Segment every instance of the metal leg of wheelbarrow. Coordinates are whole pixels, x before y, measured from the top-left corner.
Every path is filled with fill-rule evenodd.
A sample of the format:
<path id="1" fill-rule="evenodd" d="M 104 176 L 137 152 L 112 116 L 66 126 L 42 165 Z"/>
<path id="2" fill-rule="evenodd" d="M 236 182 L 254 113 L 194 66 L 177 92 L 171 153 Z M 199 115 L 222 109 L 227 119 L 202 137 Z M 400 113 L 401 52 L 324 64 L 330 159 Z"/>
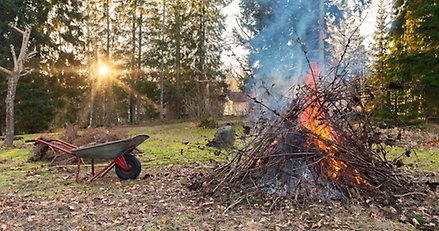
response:
<path id="1" fill-rule="evenodd" d="M 118 156 L 114 162 L 114 164 L 103 173 L 102 176 L 105 176 L 114 166 L 118 165 L 124 169 L 128 169 L 128 164 L 126 162 L 125 157 L 124 159 L 125 154 L 121 154 L 119 157 Z"/>
<path id="2" fill-rule="evenodd" d="M 92 165 L 92 176 L 96 175 L 95 174 L 94 162 L 94 158 L 91 159 L 92 163 L 91 161 Z"/>
<path id="3" fill-rule="evenodd" d="M 121 166 L 123 168 L 127 168 L 128 166 L 124 158 L 123 159 L 124 155 L 122 154 L 113 161 L 103 169 L 97 173 L 96 174 L 92 174 L 92 176 L 88 181 L 90 182 L 97 178 L 98 177 L 102 175 L 103 176 L 104 176 L 117 164 Z M 93 160 L 92 163 L 93 165 Z M 92 169 L 94 168 L 93 166 Z"/>
<path id="4" fill-rule="evenodd" d="M 76 157 L 77 161 L 77 165 L 76 178 L 76 182 L 79 182 L 79 177 L 80 169 L 81 159 L 78 157 Z"/>

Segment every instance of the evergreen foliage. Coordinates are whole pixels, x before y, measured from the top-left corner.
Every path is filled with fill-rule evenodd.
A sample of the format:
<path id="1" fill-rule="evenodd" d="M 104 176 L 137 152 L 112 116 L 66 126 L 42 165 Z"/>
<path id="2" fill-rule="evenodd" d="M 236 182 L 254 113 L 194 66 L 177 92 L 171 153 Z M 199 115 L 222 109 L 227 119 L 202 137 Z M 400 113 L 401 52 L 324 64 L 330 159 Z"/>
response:
<path id="1" fill-rule="evenodd" d="M 165 29 L 163 34 L 162 27 L 162 0 L 147 1 L 143 0 L 44 0 L 40 1 L 28 0 L 5 0 L 0 2 L 0 66 L 11 67 L 12 63 L 9 44 L 19 47 L 21 41 L 17 34 L 11 33 L 7 24 L 16 21 L 19 27 L 28 24 L 33 25 L 31 49 L 36 49 L 38 55 L 29 66 L 35 71 L 19 82 L 16 109 L 17 132 L 36 132 L 55 127 L 61 127 L 67 123 L 74 123 L 84 126 L 100 126 L 121 123 L 135 123 L 158 117 L 160 91 L 159 80 L 162 63 L 165 70 L 164 99 L 167 118 L 181 118 L 187 116 L 198 118 L 204 116 L 221 114 L 221 96 L 226 89 L 220 58 L 223 48 L 222 36 L 224 18 L 220 12 L 226 3 L 222 0 L 208 1 L 191 1 L 173 0 L 165 1 L 166 7 Z M 4 98 L 6 94 L 6 79 L 0 78 L 0 128 L 4 127 Z M 104 80 L 97 71 L 101 63 L 106 63 L 111 69 L 111 77 Z M 220 112 L 213 110 L 220 107 Z"/>
<path id="2" fill-rule="evenodd" d="M 378 27 L 375 36 L 376 43 L 374 48 L 375 56 L 373 79 L 377 88 L 384 90 L 382 94 L 378 94 L 377 101 L 379 106 L 377 117 L 390 119 L 391 123 L 396 124 L 417 122 L 427 120 L 437 120 L 439 116 L 439 68 L 439 20 L 438 16 L 439 6 L 436 1 L 421 0 L 417 1 L 408 1 L 396 0 L 393 7 L 395 13 L 388 37 L 385 31 L 385 26 L 383 12 L 378 17 Z"/>
<path id="3" fill-rule="evenodd" d="M 9 68 L 13 66 L 9 44 L 20 47 L 20 35 L 10 31 L 7 24 L 15 21 L 19 27 L 29 24 L 33 25 L 30 50 L 37 50 L 37 56 L 28 64 L 35 72 L 20 80 L 16 100 L 17 132 L 36 132 L 55 127 L 62 127 L 66 122 L 79 124 L 83 126 L 99 126 L 126 123 L 135 123 L 158 117 L 160 104 L 160 77 L 163 69 L 163 101 L 167 118 L 179 118 L 188 117 L 201 119 L 222 114 L 222 105 L 227 87 L 224 81 L 225 76 L 220 57 L 225 48 L 223 37 L 225 17 L 220 12 L 230 1 L 218 0 L 166 0 L 155 0 L 151 1 L 141 0 L 1 0 L 0 5 L 0 65 Z M 347 68 L 357 76 L 363 76 L 368 62 L 362 37 L 356 27 L 363 19 L 363 10 L 371 1 L 348 0 L 326 1 L 285 1 L 241 0 L 240 30 L 234 30 L 236 40 L 251 51 L 242 66 L 252 70 L 247 77 L 246 84 L 255 84 L 255 78 L 263 82 L 264 88 L 279 89 L 272 92 L 285 95 L 287 82 L 307 72 L 303 51 L 304 47 L 308 58 L 332 66 L 336 64 L 346 43 L 350 42 L 339 72 Z M 376 117 L 395 123 L 439 119 L 439 88 L 438 17 L 439 7 L 437 1 L 412 1 L 396 0 L 394 6 L 394 17 L 391 27 L 384 9 L 380 7 L 372 52 L 372 71 L 368 82 L 374 89 Z M 0 78 L 0 131 L 4 130 L 6 78 Z M 111 78 L 104 80 L 97 72 L 99 63 L 107 63 L 112 69 Z"/>

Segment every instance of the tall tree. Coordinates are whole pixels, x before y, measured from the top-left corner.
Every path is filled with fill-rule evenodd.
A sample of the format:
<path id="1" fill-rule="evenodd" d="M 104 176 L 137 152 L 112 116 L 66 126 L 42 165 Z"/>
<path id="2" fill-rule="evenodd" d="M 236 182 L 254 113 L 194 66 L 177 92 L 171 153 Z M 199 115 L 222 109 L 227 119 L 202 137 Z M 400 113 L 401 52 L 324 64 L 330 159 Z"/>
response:
<path id="1" fill-rule="evenodd" d="M 58 0 L 49 13 L 47 24 L 50 29 L 49 35 L 52 39 L 53 48 L 51 49 L 52 56 L 46 60 L 49 70 L 46 77 L 50 81 L 55 83 L 50 90 L 56 108 L 54 121 L 51 121 L 54 126 L 64 126 L 66 122 L 75 123 L 79 123 L 79 117 L 82 112 L 83 103 L 87 86 L 86 76 L 81 71 L 86 63 L 82 61 L 86 55 L 85 45 L 83 37 L 82 21 L 85 19 L 81 11 L 83 6 L 80 1 L 74 0 Z"/>
<path id="2" fill-rule="evenodd" d="M 165 71 L 165 62 L 164 49 L 162 46 L 161 52 L 161 57 L 162 55 L 160 67 L 161 68 L 160 77 L 160 120 L 164 120 L 164 91 Z M 161 39 L 162 45 L 165 43 L 166 23 L 165 18 L 166 20 L 166 9 L 167 11 L 166 4 L 166 0 L 163 0 L 162 7 L 163 5 L 162 16 L 162 25 L 161 23 L 162 28 L 161 35 Z"/>
<path id="3" fill-rule="evenodd" d="M 14 132 L 14 107 L 17 84 L 20 77 L 24 76 L 30 73 L 31 69 L 27 69 L 25 66 L 26 62 L 35 55 L 35 52 L 29 52 L 28 49 L 31 30 L 31 26 L 26 26 L 25 31 L 17 28 L 16 24 L 11 23 L 10 27 L 22 35 L 22 42 L 19 54 L 17 57 L 16 53 L 15 48 L 12 44 L 10 46 L 14 65 L 12 70 L 9 70 L 1 66 L 0 67 L 0 71 L 4 73 L 8 80 L 8 88 L 5 102 L 6 104 L 6 135 L 4 143 L 4 147 L 9 148 L 13 148 Z"/>
<path id="4" fill-rule="evenodd" d="M 175 110 L 177 118 L 181 117 L 182 110 L 182 106 L 181 85 L 181 43 L 182 37 L 181 39 L 182 18 L 181 5 L 182 5 L 180 0 L 176 0 L 176 4 L 174 13 L 175 21 L 175 85 L 176 93 L 174 105 L 175 105 Z"/>
<path id="5" fill-rule="evenodd" d="M 84 23 L 89 31 L 87 31 L 87 41 L 89 48 L 89 54 L 90 56 L 88 73 L 90 81 L 92 85 L 91 93 L 91 100 L 89 104 L 90 114 L 88 124 L 90 126 L 106 126 L 117 123 L 119 119 L 116 107 L 115 90 L 114 91 L 115 83 L 113 78 L 119 74 L 113 70 L 118 64 L 114 62 L 118 57 L 117 49 L 120 44 L 119 38 L 127 37 L 130 35 L 122 34 L 120 26 L 127 26 L 127 24 L 121 24 L 122 20 L 125 23 L 131 7 L 126 6 L 126 1 L 110 0 L 89 1 L 90 5 L 86 6 L 87 12 L 87 16 Z M 103 65 L 108 66 L 109 70 L 104 76 L 97 71 Z M 128 10 L 129 11 L 118 11 L 120 8 Z"/>
<path id="6" fill-rule="evenodd" d="M 391 39 L 390 56 L 388 60 L 391 87 L 399 87 L 394 92 L 394 105 L 398 105 L 398 114 L 407 121 L 439 118 L 439 100 L 437 96 L 439 92 L 439 52 L 437 48 L 439 45 L 439 36 L 438 31 L 439 19 L 438 15 L 439 9 L 439 4 L 435 1 L 422 0 L 418 1 L 410 1 L 396 0 L 394 6 L 395 16 L 390 35 Z"/>
<path id="7" fill-rule="evenodd" d="M 368 60 L 366 48 L 363 43 L 365 38 L 360 34 L 360 27 L 364 19 L 363 12 L 368 3 L 361 1 L 336 1 L 331 4 L 330 14 L 327 18 L 326 27 L 328 31 L 326 38 L 326 61 L 330 67 L 338 67 L 335 74 L 344 74 L 348 77 L 358 76 L 365 77 L 365 73 L 367 69 Z"/>
<path id="8" fill-rule="evenodd" d="M 33 24 L 31 44 L 38 44 L 35 48 L 38 55 L 27 65 L 35 70 L 26 78 L 24 78 L 18 83 L 15 121 L 16 120 L 16 132 L 36 132 L 48 128 L 52 125 L 58 126 L 63 124 L 66 120 L 74 120 L 80 106 L 78 102 L 81 101 L 81 92 L 84 86 L 81 82 L 84 79 L 78 71 L 82 68 L 77 65 L 81 59 L 81 30 L 79 23 L 81 16 L 79 9 L 81 5 L 77 0 L 25 1 L 6 0 L 0 2 L 0 33 L 7 36 L 0 36 L 0 44 L 14 44 L 17 48 L 21 39 L 17 33 L 7 33 L 7 22 L 14 21 L 18 18 L 18 27 L 23 27 L 27 24 Z M 0 47 L 0 65 L 8 65 L 9 50 Z M 4 88 L 3 81 L 0 85 L 2 92 Z M 3 112 L 4 105 L 0 103 Z M 2 120 L 5 115 L 1 114 Z M 59 123 L 55 121 L 64 121 Z"/>
<path id="9" fill-rule="evenodd" d="M 138 74 L 138 66 L 136 62 L 136 50 L 137 42 L 136 38 L 137 32 L 137 23 L 138 21 L 137 16 L 137 12 L 138 4 L 137 0 L 133 0 L 132 3 L 131 9 L 132 23 L 131 31 L 132 35 L 132 42 L 131 73 L 131 82 L 135 82 Z M 132 91 L 130 91 L 129 94 L 129 119 L 130 123 L 134 123 L 136 118 L 135 114 L 136 112 L 135 107 L 136 105 L 135 100 L 136 102 L 135 97 Z M 140 36 L 139 34 L 139 40 L 140 38 L 141 34 Z M 139 28 L 141 28 L 140 25 Z M 139 48 L 140 50 L 140 45 Z"/>
<path id="10" fill-rule="evenodd" d="M 388 63 L 389 55 L 389 15 L 383 0 L 381 0 L 378 6 L 375 29 L 373 36 L 373 42 L 371 52 L 372 63 L 371 70 L 371 75 L 368 79 L 368 84 L 372 86 L 375 89 L 374 94 L 374 104 L 375 116 L 381 119 L 385 118 L 390 119 L 394 118 L 391 108 L 391 92 L 387 89 L 390 79 Z"/>
<path id="11" fill-rule="evenodd" d="M 222 33 L 224 30 L 224 16 L 220 14 L 220 9 L 227 3 L 221 0 L 209 1 L 202 0 L 202 1 L 193 3 L 192 10 L 194 16 L 193 21 L 193 26 L 192 30 L 196 32 L 195 37 L 193 42 L 195 47 L 196 52 L 193 58 L 193 65 L 196 69 L 195 75 L 197 78 L 195 84 L 197 88 L 197 103 L 195 108 L 195 116 L 200 119 L 210 116 L 215 116 L 222 113 L 214 110 L 220 108 L 218 104 L 220 99 L 218 93 L 224 92 L 224 75 L 221 70 L 221 65 L 220 56 L 224 48 L 222 37 Z"/>

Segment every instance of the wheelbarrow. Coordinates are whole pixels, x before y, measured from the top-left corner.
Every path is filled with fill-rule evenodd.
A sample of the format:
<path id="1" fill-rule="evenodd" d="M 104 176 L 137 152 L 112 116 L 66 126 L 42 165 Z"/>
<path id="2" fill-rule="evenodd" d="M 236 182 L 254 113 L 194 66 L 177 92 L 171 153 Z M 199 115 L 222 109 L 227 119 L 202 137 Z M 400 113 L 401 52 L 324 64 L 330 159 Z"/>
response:
<path id="1" fill-rule="evenodd" d="M 141 162 L 134 156 L 131 153 L 135 148 L 150 137 L 147 135 L 138 135 L 129 139 L 119 140 L 87 147 L 79 148 L 76 146 L 60 139 L 51 139 L 43 136 L 33 140 L 28 140 L 24 142 L 35 142 L 35 144 L 42 144 L 54 149 L 60 151 L 76 158 L 77 163 L 76 180 L 78 183 L 81 163 L 81 158 L 91 158 L 92 173 L 88 180 L 90 182 L 100 176 L 104 176 L 115 166 L 116 175 L 122 180 L 134 179 L 137 178 L 141 170 Z M 97 173 L 95 173 L 95 159 L 99 159 L 112 160 L 109 164 Z"/>

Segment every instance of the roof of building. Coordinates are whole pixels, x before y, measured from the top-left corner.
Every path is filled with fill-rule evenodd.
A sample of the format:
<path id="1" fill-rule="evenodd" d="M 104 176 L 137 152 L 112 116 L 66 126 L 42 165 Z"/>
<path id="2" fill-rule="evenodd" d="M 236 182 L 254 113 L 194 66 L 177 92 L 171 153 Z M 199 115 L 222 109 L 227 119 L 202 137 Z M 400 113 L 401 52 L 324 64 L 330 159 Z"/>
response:
<path id="1" fill-rule="evenodd" d="M 230 101 L 237 102 L 248 102 L 249 100 L 249 99 L 246 94 L 245 94 L 242 92 L 232 92 L 228 93 L 228 99 L 229 97 Z"/>

